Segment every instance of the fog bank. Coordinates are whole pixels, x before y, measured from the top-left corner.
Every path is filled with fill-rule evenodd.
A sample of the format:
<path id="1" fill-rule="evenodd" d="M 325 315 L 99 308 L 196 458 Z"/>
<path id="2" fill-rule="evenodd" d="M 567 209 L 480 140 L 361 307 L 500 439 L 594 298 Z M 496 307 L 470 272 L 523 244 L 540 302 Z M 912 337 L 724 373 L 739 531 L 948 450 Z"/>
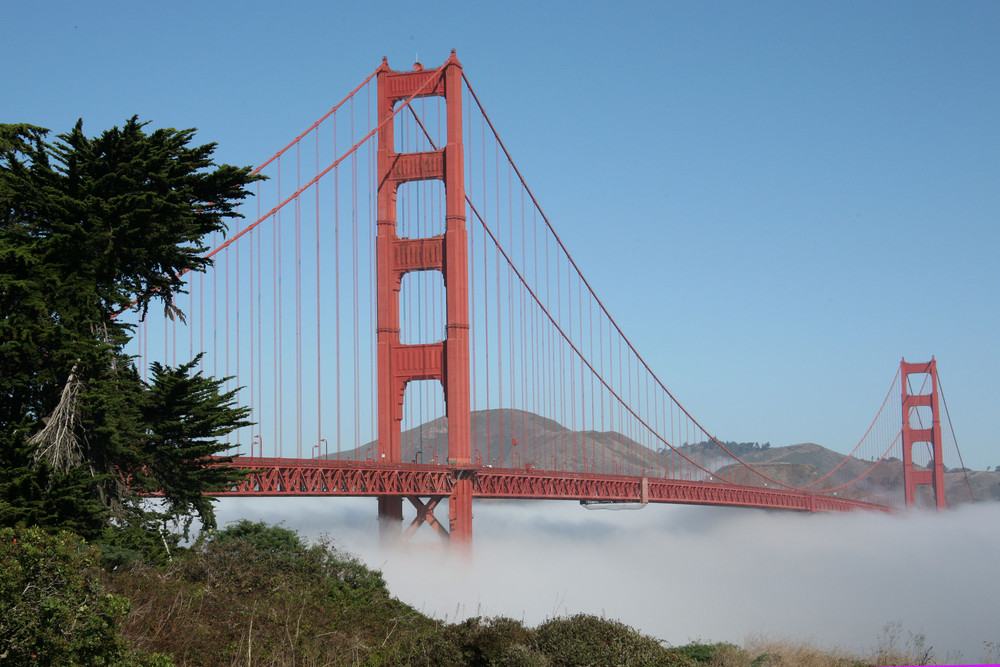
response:
<path id="1" fill-rule="evenodd" d="M 219 524 L 241 518 L 284 524 L 311 538 L 328 533 L 339 546 L 382 570 L 393 595 L 438 618 L 451 620 L 479 614 L 512 616 L 533 625 L 549 617 L 584 612 L 617 619 L 675 645 L 695 640 L 743 642 L 750 635 L 803 640 L 860 651 L 872 649 L 884 625 L 898 622 L 907 633 L 923 633 L 938 659 L 960 652 L 967 661 L 983 657 L 985 641 L 1000 641 L 997 608 L 1000 586 L 996 565 L 1000 554 L 1000 504 L 969 506 L 943 513 L 857 514 L 810 515 L 741 509 L 652 505 L 637 511 L 586 510 L 573 501 L 476 501 L 474 557 L 467 563 L 430 546 L 437 540 L 426 526 L 418 534 L 422 544 L 408 550 L 386 552 L 378 549 L 374 499 L 307 499 L 227 499 L 219 502 Z M 446 521 L 446 506 L 436 512 Z"/>

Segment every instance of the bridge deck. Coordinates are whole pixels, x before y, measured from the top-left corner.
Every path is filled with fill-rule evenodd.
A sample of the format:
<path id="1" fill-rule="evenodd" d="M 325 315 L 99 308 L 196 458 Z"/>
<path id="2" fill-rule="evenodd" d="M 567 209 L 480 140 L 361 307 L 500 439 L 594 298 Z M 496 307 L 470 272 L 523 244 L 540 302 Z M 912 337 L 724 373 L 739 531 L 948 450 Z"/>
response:
<path id="1" fill-rule="evenodd" d="M 842 511 L 865 510 L 891 511 L 891 508 L 855 499 L 818 493 L 714 482 L 537 470 L 454 465 L 414 464 L 383 464 L 370 461 L 331 461 L 312 459 L 244 458 L 237 460 L 240 467 L 254 470 L 245 483 L 228 491 L 214 494 L 220 496 L 328 496 L 369 497 L 380 496 L 429 497 L 450 495 L 458 479 L 472 478 L 474 498 L 543 499 L 667 503 L 768 508 L 802 511 Z"/>

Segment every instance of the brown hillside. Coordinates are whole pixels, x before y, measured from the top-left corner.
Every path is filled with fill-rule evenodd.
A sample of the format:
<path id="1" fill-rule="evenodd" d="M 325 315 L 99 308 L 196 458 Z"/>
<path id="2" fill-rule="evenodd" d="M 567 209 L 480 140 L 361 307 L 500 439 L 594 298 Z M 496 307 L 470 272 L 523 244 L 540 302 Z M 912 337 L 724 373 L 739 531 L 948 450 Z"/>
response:
<path id="1" fill-rule="evenodd" d="M 511 409 L 472 412 L 473 461 L 484 466 L 515 468 L 554 468 L 581 472 L 612 471 L 631 475 L 657 469 L 664 459 L 654 451 L 616 432 L 572 431 L 552 420 L 529 412 Z M 447 419 L 442 417 L 401 433 L 401 456 L 404 461 L 422 463 L 447 461 Z M 361 447 L 343 452 L 340 458 L 348 460 L 364 460 L 375 456 L 375 443 L 367 443 Z"/>
<path id="2" fill-rule="evenodd" d="M 763 477 L 751 473 L 714 445 L 699 444 L 681 447 L 678 451 L 657 452 L 618 432 L 572 431 L 555 421 L 530 412 L 511 409 L 472 412 L 473 461 L 480 465 L 496 467 L 552 469 L 632 475 L 657 475 L 665 466 L 675 476 L 692 479 L 706 479 L 714 475 L 741 484 L 772 485 L 766 477 L 793 488 L 813 484 L 815 489 L 837 488 L 863 477 L 881 491 L 902 487 L 902 464 L 898 461 L 882 461 L 877 464 L 852 457 L 844 462 L 844 455 L 813 443 L 739 451 L 739 458 L 759 471 Z M 447 462 L 447 419 L 442 417 L 403 432 L 401 442 L 402 461 L 420 463 Z M 950 505 L 979 500 L 1000 500 L 1000 472 L 971 471 L 967 477 L 961 472 L 945 473 L 946 496 Z M 373 441 L 356 449 L 343 452 L 339 458 L 349 460 L 375 459 L 376 447 Z M 921 504 L 930 505 L 930 490 L 922 487 L 918 492 Z M 685 455 L 709 471 L 704 472 L 686 461 Z"/>

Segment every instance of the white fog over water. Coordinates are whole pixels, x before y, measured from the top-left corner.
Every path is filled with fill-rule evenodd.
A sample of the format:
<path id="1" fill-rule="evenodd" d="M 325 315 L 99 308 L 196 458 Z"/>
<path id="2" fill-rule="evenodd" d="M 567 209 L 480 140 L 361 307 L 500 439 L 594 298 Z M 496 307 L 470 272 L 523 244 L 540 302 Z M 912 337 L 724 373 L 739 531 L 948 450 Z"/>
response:
<path id="1" fill-rule="evenodd" d="M 283 524 L 312 539 L 327 533 L 342 548 L 382 571 L 393 595 L 426 613 L 448 621 L 475 615 L 506 615 L 533 625 L 553 616 L 587 612 L 616 619 L 677 646 L 694 640 L 742 642 L 752 635 L 801 640 L 863 652 L 874 648 L 887 623 L 899 624 L 903 637 L 922 632 L 938 659 L 975 661 L 984 655 L 984 642 L 1000 642 L 1000 572 L 1000 503 L 966 506 L 943 513 L 855 514 L 810 515 L 743 509 L 652 505 L 637 511 L 586 510 L 573 501 L 476 501 L 472 561 L 457 560 L 441 550 L 417 545 L 405 551 L 379 550 L 374 499 L 274 499 L 224 499 L 218 505 L 219 525 L 242 518 Z M 437 542 L 428 527 L 416 534 L 424 545 Z M 436 512 L 446 522 L 446 506 Z"/>

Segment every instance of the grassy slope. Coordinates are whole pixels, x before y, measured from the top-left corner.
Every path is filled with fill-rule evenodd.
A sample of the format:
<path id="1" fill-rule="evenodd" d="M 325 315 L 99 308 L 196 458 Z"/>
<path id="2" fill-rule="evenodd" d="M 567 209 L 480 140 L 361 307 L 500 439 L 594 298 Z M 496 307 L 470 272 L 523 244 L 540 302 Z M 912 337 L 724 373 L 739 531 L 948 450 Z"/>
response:
<path id="1" fill-rule="evenodd" d="M 671 648 L 616 621 L 585 615 L 552 619 L 532 629 L 510 618 L 475 618 L 453 624 L 440 623 L 391 597 L 380 574 L 327 544 L 307 545 L 290 529 L 244 522 L 220 532 L 203 545 L 177 555 L 167 566 L 157 568 L 135 561 L 102 574 L 106 589 L 132 599 L 132 609 L 122 629 L 133 648 L 172 655 L 175 665 L 490 665 L 555 666 L 559 665 L 718 666 L 756 665 L 853 666 L 880 664 L 925 664 L 929 657 L 896 648 L 896 640 L 872 656 L 858 657 L 787 642 L 754 642 L 742 648 L 726 644 L 700 644 Z"/>

